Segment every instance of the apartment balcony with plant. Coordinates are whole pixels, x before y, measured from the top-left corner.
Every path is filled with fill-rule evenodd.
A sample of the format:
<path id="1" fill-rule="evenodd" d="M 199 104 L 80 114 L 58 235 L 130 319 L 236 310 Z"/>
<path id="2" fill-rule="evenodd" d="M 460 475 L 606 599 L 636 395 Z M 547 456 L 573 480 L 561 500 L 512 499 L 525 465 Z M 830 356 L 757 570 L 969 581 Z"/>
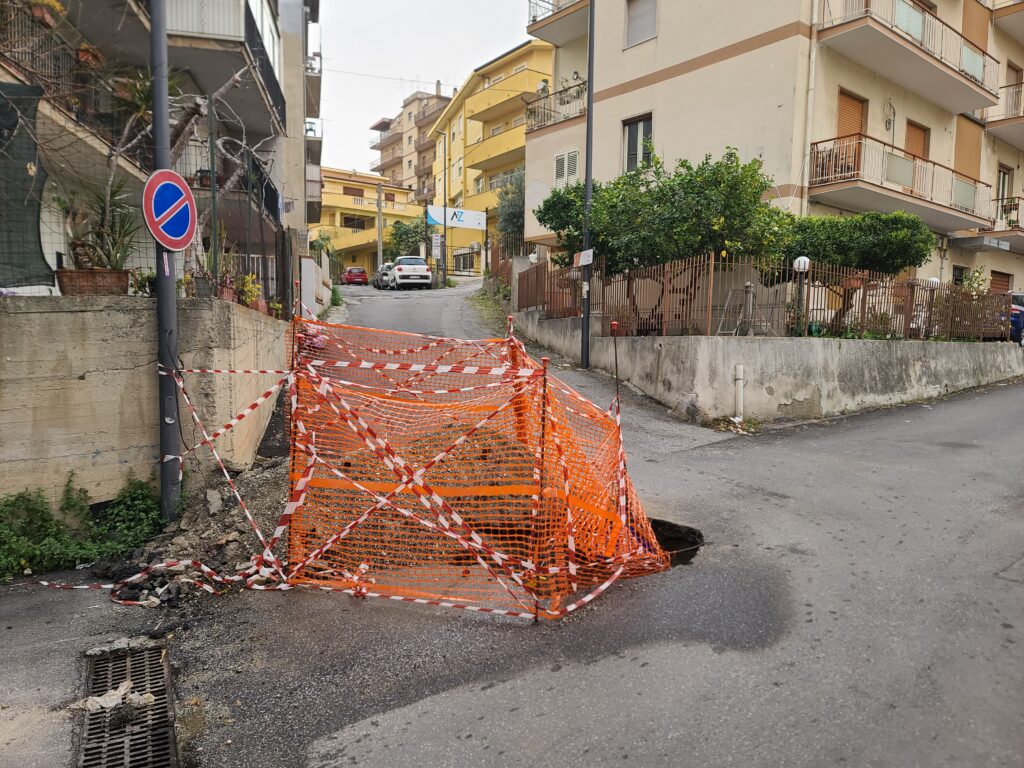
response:
<path id="1" fill-rule="evenodd" d="M 526 132 L 537 130 L 585 115 L 587 106 L 587 81 L 582 81 L 569 87 L 553 93 L 540 96 L 529 103 L 526 109 Z"/>
<path id="2" fill-rule="evenodd" d="M 528 0 L 528 24 L 527 31 L 530 36 L 549 42 L 557 46 L 564 45 L 573 40 L 587 35 L 590 0 Z"/>
<path id="3" fill-rule="evenodd" d="M 995 220 L 991 230 L 984 232 L 982 236 L 1000 241 L 1006 245 L 1010 251 L 1019 254 L 1024 254 L 1024 209 L 1024 198 L 1018 197 L 1008 197 L 992 201 Z"/>
<path id="4" fill-rule="evenodd" d="M 824 2 L 822 20 L 819 26 L 819 43 L 895 83 L 955 113 L 968 112 L 995 105 L 998 100 L 999 62 L 971 43 L 958 31 L 915 0 L 844 0 L 840 2 Z"/>
<path id="5" fill-rule="evenodd" d="M 810 151 L 811 166 L 810 195 L 812 200 L 844 210 L 889 212 L 902 210 L 919 215 L 935 232 L 948 233 L 960 230 L 991 226 L 993 217 L 991 186 L 939 163 L 913 155 L 889 143 L 859 133 L 812 143 Z"/>
<path id="6" fill-rule="evenodd" d="M 37 18 L 27 4 L 5 3 L 0 6 L 0 72 L 6 71 L 11 79 L 38 86 L 43 93 L 35 130 L 41 153 L 60 166 L 73 162 L 77 173 L 105 177 L 107 155 L 117 144 L 133 146 L 121 156 L 141 175 L 154 167 L 148 139 L 132 143 L 144 126 L 129 128 L 130 115 L 141 107 L 135 103 L 149 77 L 145 72 L 108 59 L 65 19 L 50 17 L 49 21 Z M 80 136 L 80 143 L 69 143 L 68 133 Z"/>

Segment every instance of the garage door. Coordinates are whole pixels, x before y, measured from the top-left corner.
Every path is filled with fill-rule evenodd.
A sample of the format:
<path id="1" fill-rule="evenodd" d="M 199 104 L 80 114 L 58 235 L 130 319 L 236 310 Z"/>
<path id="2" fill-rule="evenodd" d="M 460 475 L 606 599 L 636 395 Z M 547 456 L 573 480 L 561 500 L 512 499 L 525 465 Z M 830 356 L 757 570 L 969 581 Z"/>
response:
<path id="1" fill-rule="evenodd" d="M 1013 275 L 992 270 L 990 282 L 990 292 L 995 293 L 1005 293 L 1011 291 Z"/>

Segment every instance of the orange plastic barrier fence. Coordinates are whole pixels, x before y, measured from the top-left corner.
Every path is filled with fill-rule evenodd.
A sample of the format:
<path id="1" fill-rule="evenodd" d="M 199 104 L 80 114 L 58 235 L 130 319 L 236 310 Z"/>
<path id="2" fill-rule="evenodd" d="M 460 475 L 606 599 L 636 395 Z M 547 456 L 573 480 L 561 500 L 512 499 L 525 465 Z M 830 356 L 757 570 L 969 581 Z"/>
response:
<path id="1" fill-rule="evenodd" d="M 302 500 L 291 512 L 287 534 L 287 582 L 413 602 L 444 605 L 518 616 L 558 618 L 589 602 L 617 580 L 667 569 L 669 556 L 659 547 L 627 474 L 616 402 L 604 412 L 531 360 L 515 337 L 477 341 L 445 339 L 295 319 L 292 332 L 291 427 L 292 498 Z"/>

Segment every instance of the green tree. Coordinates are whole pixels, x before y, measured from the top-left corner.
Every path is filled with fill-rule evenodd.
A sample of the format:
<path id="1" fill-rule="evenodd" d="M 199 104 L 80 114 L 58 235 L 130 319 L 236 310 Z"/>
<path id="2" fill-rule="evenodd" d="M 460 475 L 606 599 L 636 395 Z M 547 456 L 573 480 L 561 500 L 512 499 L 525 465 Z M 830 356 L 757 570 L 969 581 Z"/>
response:
<path id="1" fill-rule="evenodd" d="M 789 259 L 805 256 L 814 263 L 874 271 L 894 275 L 912 267 L 921 267 L 931 257 L 935 244 L 935 236 L 921 219 L 915 215 L 900 211 L 890 213 L 870 212 L 848 216 L 812 216 L 796 220 L 792 227 L 792 235 L 786 250 Z"/>
<path id="2" fill-rule="evenodd" d="M 397 220 L 386 235 L 383 250 L 383 254 L 386 261 L 394 261 L 396 257 L 418 255 L 420 251 L 420 245 L 434 232 L 434 227 L 427 224 L 424 218 L 418 218 L 408 223 Z"/>
<path id="3" fill-rule="evenodd" d="M 501 188 L 498 193 L 497 216 L 498 216 L 497 227 L 498 231 L 507 235 L 522 235 L 525 227 L 525 171 L 521 169 L 513 174 L 509 183 Z"/>

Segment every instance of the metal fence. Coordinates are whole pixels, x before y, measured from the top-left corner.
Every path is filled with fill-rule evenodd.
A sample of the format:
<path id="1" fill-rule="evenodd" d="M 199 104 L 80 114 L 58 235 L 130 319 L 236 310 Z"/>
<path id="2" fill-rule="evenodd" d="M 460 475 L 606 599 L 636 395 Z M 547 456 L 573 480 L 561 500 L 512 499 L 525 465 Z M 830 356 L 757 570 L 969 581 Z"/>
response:
<path id="1" fill-rule="evenodd" d="M 612 321 L 618 322 L 618 335 L 827 336 L 890 339 L 1005 339 L 1009 337 L 1010 296 L 1002 293 L 977 293 L 952 284 L 934 286 L 925 281 L 903 279 L 865 270 L 813 265 L 805 273 L 798 272 L 788 263 L 708 255 L 609 275 L 600 263 L 596 265 L 591 286 L 592 326 L 599 335 L 610 335 Z M 518 276 L 518 309 L 543 309 L 552 319 L 582 315 L 581 270 L 540 263 Z"/>

